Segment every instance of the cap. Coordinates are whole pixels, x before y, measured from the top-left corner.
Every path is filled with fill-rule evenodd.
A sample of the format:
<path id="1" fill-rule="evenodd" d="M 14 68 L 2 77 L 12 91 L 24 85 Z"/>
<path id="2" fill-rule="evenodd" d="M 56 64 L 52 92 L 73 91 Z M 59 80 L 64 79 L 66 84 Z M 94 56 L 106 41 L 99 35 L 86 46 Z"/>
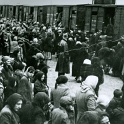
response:
<path id="1" fill-rule="evenodd" d="M 84 64 L 91 65 L 91 60 L 87 59 L 85 59 L 83 63 Z"/>
<path id="2" fill-rule="evenodd" d="M 44 57 L 42 53 L 37 53 L 36 56 L 37 59 L 44 59 Z"/>

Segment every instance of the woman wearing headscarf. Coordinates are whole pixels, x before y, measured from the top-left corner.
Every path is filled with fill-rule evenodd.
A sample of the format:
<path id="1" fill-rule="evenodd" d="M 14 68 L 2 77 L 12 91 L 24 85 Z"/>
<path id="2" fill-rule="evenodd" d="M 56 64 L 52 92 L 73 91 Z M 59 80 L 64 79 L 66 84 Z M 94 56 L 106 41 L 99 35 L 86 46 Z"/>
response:
<path id="1" fill-rule="evenodd" d="M 36 94 L 34 98 L 32 103 L 30 104 L 25 105 L 22 109 L 21 112 L 20 116 L 21 118 L 21 124 L 44 124 L 44 123 L 46 120 L 46 113 L 47 113 L 49 109 L 48 104 L 50 100 L 49 99 L 48 95 L 45 94 L 47 93 L 41 92 L 40 92 Z"/>
<path id="2" fill-rule="evenodd" d="M 38 93 L 39 92 L 46 92 L 44 93 L 48 94 L 48 86 L 46 84 L 44 78 L 45 80 L 45 74 L 41 71 L 40 71 L 36 74 L 35 79 L 36 81 L 34 83 L 34 95 Z"/>
<path id="3" fill-rule="evenodd" d="M 23 98 L 25 101 L 26 102 L 31 102 L 32 100 L 32 96 L 33 98 L 32 94 L 32 90 L 31 79 L 33 76 L 35 70 L 34 69 L 31 65 L 30 67 L 28 67 L 25 73 L 26 74 L 22 76 L 18 84 L 17 89 L 17 93 L 21 94 Z"/>
<path id="4" fill-rule="evenodd" d="M 12 77 L 14 72 L 13 71 L 12 62 L 12 58 L 11 58 L 8 56 L 3 56 L 2 59 L 3 67 L 1 71 L 2 72 L 3 84 L 5 88 L 8 84 L 8 81 L 9 77 Z"/>
<path id="5" fill-rule="evenodd" d="M 21 95 L 19 94 L 15 93 L 13 94 L 7 99 L 6 104 L 2 110 L 1 109 L 0 116 L 0 124 L 19 124 L 20 122 L 19 115 L 18 117 L 18 112 L 22 105 L 23 101 L 23 99 Z"/>
<path id="6" fill-rule="evenodd" d="M 66 84 L 68 80 L 68 78 L 66 76 L 62 75 L 60 75 L 56 80 L 55 88 L 51 90 L 51 101 L 56 109 L 57 108 L 58 108 L 60 104 L 60 98 L 63 96 L 68 96 L 70 94 L 70 90 L 69 89 L 66 85 Z"/>
<path id="7" fill-rule="evenodd" d="M 17 89 L 16 84 L 17 86 L 16 82 L 17 84 L 17 81 L 15 77 L 9 77 L 9 81 L 7 86 L 4 90 L 5 101 L 10 95 L 13 95 L 11 94 L 16 93 Z"/>

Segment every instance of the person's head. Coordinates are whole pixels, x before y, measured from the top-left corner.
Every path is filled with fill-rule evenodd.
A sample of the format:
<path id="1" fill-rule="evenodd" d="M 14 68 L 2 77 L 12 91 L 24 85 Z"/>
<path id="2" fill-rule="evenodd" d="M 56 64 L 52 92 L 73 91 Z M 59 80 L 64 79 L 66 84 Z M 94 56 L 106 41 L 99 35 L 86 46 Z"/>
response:
<path id="1" fill-rule="evenodd" d="M 58 86 L 56 85 L 63 84 L 67 83 L 68 79 L 65 75 L 61 75 L 56 79 L 55 90 L 57 87 Z"/>
<path id="2" fill-rule="evenodd" d="M 50 101 L 50 100 L 47 94 L 43 92 L 38 92 L 34 97 L 33 101 L 33 105 L 36 106 L 37 106 L 44 110 L 45 111 L 47 111 L 48 108 L 49 110 L 48 105 Z"/>
<path id="3" fill-rule="evenodd" d="M 6 65 L 11 65 L 12 59 L 11 57 L 7 56 L 3 56 L 2 59 L 3 64 Z"/>
<path id="4" fill-rule="evenodd" d="M 45 75 L 42 71 L 38 71 L 40 72 L 37 72 L 36 77 L 35 75 L 36 80 L 43 81 L 45 79 Z"/>
<path id="5" fill-rule="evenodd" d="M 100 59 L 97 57 L 93 57 L 91 60 L 91 64 L 95 66 L 100 66 Z"/>
<path id="6" fill-rule="evenodd" d="M 122 98 L 123 92 L 122 94 L 122 90 L 118 89 L 115 89 L 113 93 L 115 98 Z"/>
<path id="7" fill-rule="evenodd" d="M 93 75 L 89 75 L 89 77 L 88 75 L 83 83 L 82 81 L 82 86 L 83 84 L 88 86 L 89 87 L 90 87 L 94 90 L 95 89 L 97 84 L 98 84 L 98 77 Z"/>
<path id="8" fill-rule="evenodd" d="M 34 74 L 35 70 L 33 66 L 29 66 L 26 71 L 27 76 L 30 78 L 32 78 Z"/>
<path id="9" fill-rule="evenodd" d="M 73 101 L 71 97 L 69 96 L 64 96 L 60 98 L 60 106 L 62 107 L 68 111 L 73 111 L 74 107 L 73 106 Z"/>
<path id="10" fill-rule="evenodd" d="M 62 30 L 58 30 L 58 34 L 61 35 L 62 35 Z"/>
<path id="11" fill-rule="evenodd" d="M 41 53 L 37 53 L 36 55 L 36 59 L 39 60 L 44 60 L 44 55 Z"/>
<path id="12" fill-rule="evenodd" d="M 63 39 L 68 39 L 68 34 L 69 33 L 65 32 L 63 34 Z"/>
<path id="13" fill-rule="evenodd" d="M 9 105 L 10 109 L 16 112 L 18 112 L 21 107 L 22 107 L 23 99 L 21 95 L 17 93 L 15 93 L 11 95 L 7 98 L 6 103 L 6 105 Z"/>
<path id="14" fill-rule="evenodd" d="M 4 91 L 4 87 L 1 81 L 0 84 L 0 96 L 2 96 Z"/>

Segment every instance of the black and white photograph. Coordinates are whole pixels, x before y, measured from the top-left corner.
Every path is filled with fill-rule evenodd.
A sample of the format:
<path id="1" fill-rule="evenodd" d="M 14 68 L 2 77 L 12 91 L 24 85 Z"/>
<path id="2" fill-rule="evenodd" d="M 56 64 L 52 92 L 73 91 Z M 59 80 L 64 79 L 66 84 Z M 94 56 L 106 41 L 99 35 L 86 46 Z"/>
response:
<path id="1" fill-rule="evenodd" d="M 124 124 L 124 0 L 0 0 L 0 124 Z"/>

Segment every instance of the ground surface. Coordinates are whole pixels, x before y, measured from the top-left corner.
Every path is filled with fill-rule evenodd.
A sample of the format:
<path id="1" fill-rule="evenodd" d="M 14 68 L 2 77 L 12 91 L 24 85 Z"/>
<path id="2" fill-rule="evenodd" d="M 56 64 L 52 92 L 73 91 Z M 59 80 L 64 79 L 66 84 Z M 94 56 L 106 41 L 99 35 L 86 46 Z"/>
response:
<path id="1" fill-rule="evenodd" d="M 122 82 L 120 79 L 121 78 L 113 77 L 112 77 L 108 75 L 104 75 L 104 82 L 100 87 L 99 94 L 103 94 L 106 95 L 111 99 L 113 97 L 113 93 L 114 89 L 121 88 L 123 83 Z M 47 63 L 50 68 L 49 67 L 48 78 L 48 86 L 51 88 L 53 88 L 55 84 L 55 81 L 58 75 L 57 71 L 56 73 L 55 71 L 56 61 L 57 61 L 55 57 L 53 55 L 52 60 L 48 60 Z M 75 94 L 78 89 L 80 88 L 80 84 L 76 82 L 74 77 L 71 76 L 71 72 L 70 74 L 66 74 L 66 75 L 68 78 L 69 79 L 67 84 L 69 87 L 72 94 Z M 71 70 L 72 63 L 70 64 L 70 68 Z"/>
<path id="2" fill-rule="evenodd" d="M 104 75 L 104 82 L 100 87 L 99 94 L 103 94 L 106 95 L 111 99 L 113 97 L 113 93 L 114 89 L 121 88 L 123 83 L 122 82 L 120 79 L 121 78 L 113 77 L 112 77 L 108 75 Z M 55 72 L 56 62 L 57 60 L 54 55 L 52 58 L 52 60 L 48 60 L 47 63 L 50 68 L 49 67 L 48 76 L 48 86 L 51 88 L 49 89 L 54 88 L 55 83 L 57 76 L 58 78 L 58 74 L 59 73 Z M 76 82 L 75 78 L 71 76 L 71 72 L 70 74 L 66 74 L 66 75 L 68 78 L 69 79 L 67 84 L 69 87 L 72 94 L 73 96 L 76 92 L 76 91 L 80 89 L 80 84 Z M 72 62 L 70 65 L 70 69 L 71 71 Z M 0 59 L 1 61 L 1 57 L 0 55 Z"/>

